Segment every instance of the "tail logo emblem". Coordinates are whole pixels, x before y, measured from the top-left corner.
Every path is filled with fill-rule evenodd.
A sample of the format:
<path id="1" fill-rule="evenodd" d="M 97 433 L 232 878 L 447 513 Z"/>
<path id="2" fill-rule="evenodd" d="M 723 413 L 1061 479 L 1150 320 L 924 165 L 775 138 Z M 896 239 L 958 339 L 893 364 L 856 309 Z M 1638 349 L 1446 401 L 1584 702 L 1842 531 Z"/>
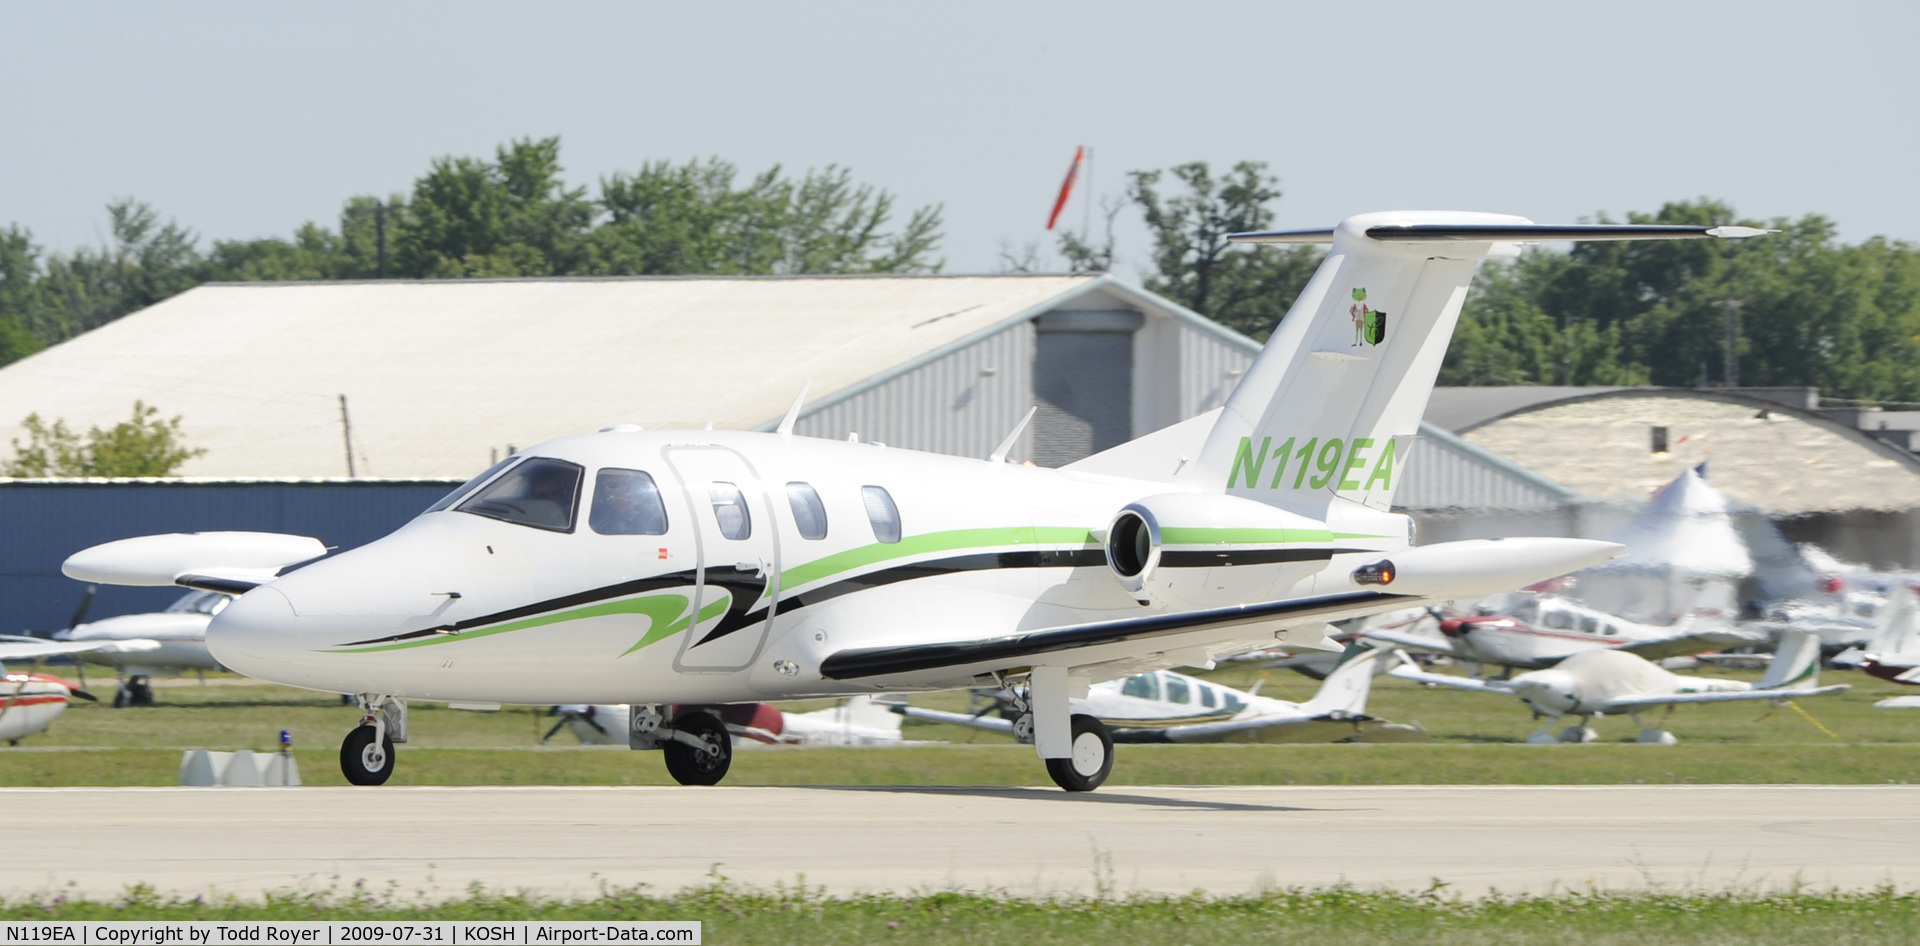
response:
<path id="1" fill-rule="evenodd" d="M 1363 288 L 1353 288 L 1352 295 L 1354 302 L 1349 311 L 1354 325 L 1355 335 L 1352 347 L 1360 347 L 1363 342 L 1367 345 L 1376 346 L 1382 343 L 1386 336 L 1387 313 L 1370 307 L 1365 303 L 1367 291 Z"/>

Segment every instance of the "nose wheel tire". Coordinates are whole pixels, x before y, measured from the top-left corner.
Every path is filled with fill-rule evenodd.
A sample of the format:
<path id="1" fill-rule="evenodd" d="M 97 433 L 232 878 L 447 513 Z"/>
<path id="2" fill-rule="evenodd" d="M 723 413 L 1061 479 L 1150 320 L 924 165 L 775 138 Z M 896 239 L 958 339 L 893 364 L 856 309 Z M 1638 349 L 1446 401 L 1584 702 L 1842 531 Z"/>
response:
<path id="1" fill-rule="evenodd" d="M 1113 743 L 1107 728 L 1095 717 L 1085 714 L 1074 714 L 1071 718 L 1072 744 L 1070 758 L 1045 760 L 1048 772 L 1057 785 L 1070 792 L 1086 792 L 1099 787 L 1110 775 L 1114 760 Z"/>
<path id="2" fill-rule="evenodd" d="M 386 783 L 393 772 L 396 762 L 393 742 L 389 739 L 375 740 L 375 728 L 370 725 L 359 727 L 350 732 L 343 741 L 340 752 L 341 767 L 344 775 L 352 785 L 375 786 Z"/>
<path id="3" fill-rule="evenodd" d="M 723 779 L 730 767 L 732 749 L 730 736 L 721 720 L 705 712 L 690 712 L 674 719 L 672 726 L 676 731 L 705 740 L 710 748 L 696 747 L 677 740 L 666 742 L 662 747 L 668 773 L 682 785 L 715 785 Z"/>

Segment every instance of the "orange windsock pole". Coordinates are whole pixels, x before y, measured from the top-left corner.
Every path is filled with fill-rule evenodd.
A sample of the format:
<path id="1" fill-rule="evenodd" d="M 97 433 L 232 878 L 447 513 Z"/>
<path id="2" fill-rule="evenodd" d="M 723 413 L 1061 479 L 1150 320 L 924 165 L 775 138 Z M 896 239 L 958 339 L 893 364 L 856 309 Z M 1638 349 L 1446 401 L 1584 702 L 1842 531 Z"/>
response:
<path id="1" fill-rule="evenodd" d="M 1051 213 L 1046 229 L 1053 230 L 1062 211 L 1069 198 L 1077 178 L 1085 150 L 1083 145 L 1076 148 L 1075 154 Z"/>

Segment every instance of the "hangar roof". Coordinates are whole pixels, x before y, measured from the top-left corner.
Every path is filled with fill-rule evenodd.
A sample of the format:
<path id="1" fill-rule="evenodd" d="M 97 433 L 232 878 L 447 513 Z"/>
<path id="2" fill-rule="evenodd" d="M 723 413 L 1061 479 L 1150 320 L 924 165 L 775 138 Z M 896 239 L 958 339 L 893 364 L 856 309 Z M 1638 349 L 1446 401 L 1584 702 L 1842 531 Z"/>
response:
<path id="1" fill-rule="evenodd" d="M 1628 387 L 1567 396 L 1509 410 L 1468 427 L 1460 437 L 1586 495 L 1641 500 L 1692 466 L 1708 464 L 1708 482 L 1731 497 L 1775 517 L 1850 510 L 1920 509 L 1920 460 L 1844 424 L 1764 398 L 1735 393 Z M 1667 452 L 1652 451 L 1653 427 L 1667 428 Z"/>
<path id="2" fill-rule="evenodd" d="M 619 423 L 659 427 L 750 428 L 780 417 L 804 383 L 817 400 L 933 352 L 1056 308 L 1159 308 L 1184 319 L 1198 318 L 1108 276 L 704 277 L 210 284 L 193 289 L 0 370 L 0 442 L 24 434 L 15 424 L 32 411 L 83 430 L 126 420 L 136 398 L 183 417 L 190 444 L 209 451 L 183 468 L 185 475 L 222 478 L 339 476 L 346 472 L 340 396 L 345 394 L 360 477 L 466 477 L 488 465 L 490 452 Z"/>

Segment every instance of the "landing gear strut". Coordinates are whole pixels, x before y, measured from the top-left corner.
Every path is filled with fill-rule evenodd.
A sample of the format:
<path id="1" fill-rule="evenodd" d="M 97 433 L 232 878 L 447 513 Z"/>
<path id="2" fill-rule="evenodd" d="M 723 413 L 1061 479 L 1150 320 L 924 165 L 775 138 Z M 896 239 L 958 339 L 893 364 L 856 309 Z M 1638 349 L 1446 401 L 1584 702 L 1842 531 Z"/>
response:
<path id="1" fill-rule="evenodd" d="M 130 676 L 124 679 L 116 693 L 113 703 L 114 708 L 124 708 L 130 706 L 153 706 L 153 698 L 149 677 L 143 676 Z"/>
<path id="2" fill-rule="evenodd" d="M 1114 760 L 1113 743 L 1106 726 L 1093 716 L 1085 714 L 1073 714 L 1071 718 L 1072 740 L 1072 755 L 1067 758 L 1046 759 L 1045 764 L 1049 774 L 1059 787 L 1071 792 L 1086 792 L 1099 787 L 1110 775 Z"/>
<path id="3" fill-rule="evenodd" d="M 346 736 L 340 749 L 340 761 L 343 774 L 350 784 L 365 786 L 376 786 L 386 783 L 394 770 L 396 759 L 394 743 L 406 741 L 406 710 L 404 702 L 388 697 L 361 693 L 358 698 L 364 714 L 360 725 Z"/>
<path id="4" fill-rule="evenodd" d="M 723 779 L 730 767 L 732 751 L 730 735 L 721 719 L 702 711 L 688 711 L 677 716 L 673 721 L 671 734 L 661 741 L 668 773 L 681 785 L 715 785 Z"/>

